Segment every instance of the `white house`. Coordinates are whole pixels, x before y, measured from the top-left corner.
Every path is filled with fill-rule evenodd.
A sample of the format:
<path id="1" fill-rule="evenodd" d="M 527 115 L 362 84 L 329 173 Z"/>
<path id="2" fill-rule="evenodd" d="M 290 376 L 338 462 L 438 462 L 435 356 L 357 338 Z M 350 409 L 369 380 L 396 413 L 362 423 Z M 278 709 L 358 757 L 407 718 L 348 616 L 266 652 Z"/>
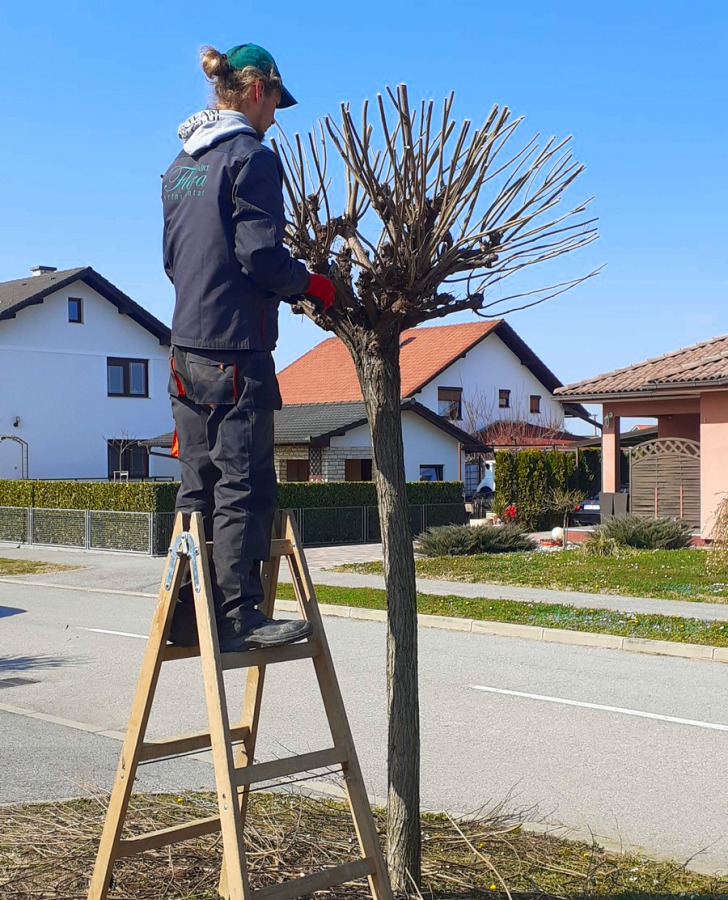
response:
<path id="1" fill-rule="evenodd" d="M 28 277 L 0 283 L 0 478 L 113 478 L 115 472 L 127 472 L 129 478 L 169 476 L 178 474 L 177 461 L 148 455 L 145 447 L 135 445 L 135 439 L 147 437 L 172 420 L 167 390 L 170 329 L 88 266 L 63 271 L 37 266 Z"/>
<path id="2" fill-rule="evenodd" d="M 486 449 L 464 431 L 475 432 L 487 424 L 507 418 L 538 426 L 560 427 L 565 415 L 588 419 L 587 411 L 577 404 L 560 401 L 553 393 L 562 383 L 504 320 L 418 328 L 403 333 L 401 341 L 401 365 L 405 462 L 407 480 L 479 480 L 477 471 L 467 478 L 465 454 Z M 337 337 L 325 340 L 279 373 L 284 408 L 276 426 L 276 463 L 280 480 L 305 480 L 319 476 L 325 480 L 358 480 L 371 478 L 371 440 L 354 365 L 344 344 Z M 335 413 L 352 419 L 348 426 L 317 433 L 318 421 Z M 283 423 L 299 423 L 286 432 Z M 363 412 L 359 420 L 353 415 L 356 408 Z"/>

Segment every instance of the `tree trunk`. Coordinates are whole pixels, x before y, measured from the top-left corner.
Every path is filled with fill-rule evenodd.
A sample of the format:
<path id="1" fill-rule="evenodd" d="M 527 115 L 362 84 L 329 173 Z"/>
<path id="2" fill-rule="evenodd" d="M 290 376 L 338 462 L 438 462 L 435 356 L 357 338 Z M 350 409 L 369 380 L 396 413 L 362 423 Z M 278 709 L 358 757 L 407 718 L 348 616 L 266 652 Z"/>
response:
<path id="1" fill-rule="evenodd" d="M 383 547 L 384 574 L 387 599 L 387 688 L 389 721 L 388 754 L 387 859 L 393 890 L 402 892 L 420 884 L 421 855 L 420 838 L 420 736 L 419 713 L 416 588 L 413 546 L 406 489 L 400 403 L 399 334 L 388 336 L 384 342 L 377 336 L 369 334 L 352 350 L 366 406 L 372 438 L 374 470 Z"/>

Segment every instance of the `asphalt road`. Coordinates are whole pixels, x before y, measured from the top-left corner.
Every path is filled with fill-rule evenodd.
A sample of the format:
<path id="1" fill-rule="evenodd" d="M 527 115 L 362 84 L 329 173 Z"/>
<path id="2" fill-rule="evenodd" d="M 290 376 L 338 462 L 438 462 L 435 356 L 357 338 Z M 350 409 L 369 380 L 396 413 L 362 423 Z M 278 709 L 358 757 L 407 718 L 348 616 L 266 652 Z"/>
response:
<path id="1" fill-rule="evenodd" d="M 423 805 L 464 815 L 505 800 L 511 809 L 532 809 L 530 817 L 561 823 L 580 835 L 591 832 L 608 843 L 642 848 L 650 854 L 693 859 L 693 866 L 708 871 L 728 871 L 728 683 L 728 668 L 718 664 L 427 629 L 420 632 Z M 0 584 L 0 802 L 62 798 L 110 788 L 139 667 L 154 603 L 149 598 L 4 582 Z M 327 618 L 326 626 L 370 795 L 380 799 L 386 792 L 386 721 L 384 667 L 384 628 L 380 623 Z M 273 667 L 268 674 L 259 756 L 263 760 L 328 745 L 322 712 L 309 662 Z M 205 714 L 197 660 L 165 664 L 150 729 L 151 737 L 204 728 Z M 141 768 L 138 788 L 152 790 L 212 787 L 212 774 L 206 755 Z M 244 671 L 226 676 L 232 717 L 241 702 Z"/>

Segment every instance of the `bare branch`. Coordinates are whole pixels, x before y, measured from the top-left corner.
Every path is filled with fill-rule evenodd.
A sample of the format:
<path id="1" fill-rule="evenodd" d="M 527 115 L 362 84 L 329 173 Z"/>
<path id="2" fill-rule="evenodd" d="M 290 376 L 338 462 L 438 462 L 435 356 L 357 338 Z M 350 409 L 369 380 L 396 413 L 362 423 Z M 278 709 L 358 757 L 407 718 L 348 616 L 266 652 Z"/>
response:
<path id="1" fill-rule="evenodd" d="M 570 139 L 533 137 L 517 147 L 513 142 L 523 119 L 512 119 L 510 109 L 494 105 L 477 129 L 466 119 L 459 126 L 453 116 L 454 94 L 444 99 L 440 124 L 433 129 L 435 107 L 431 99 L 411 108 L 406 85 L 376 96 L 376 123 L 369 122 L 369 104 L 364 102 L 360 123 L 355 123 L 348 105 L 342 104 L 338 122 L 326 116 L 304 142 L 297 134 L 291 144 L 284 136 L 274 146 L 282 160 L 291 248 L 315 270 L 331 274 L 337 288 L 337 303 L 327 316 L 327 325 L 343 337 L 355 327 L 380 334 L 467 309 L 486 316 L 506 313 L 541 303 L 591 278 L 596 272 L 538 289 L 497 296 L 499 283 L 529 268 L 580 249 L 597 238 L 595 219 L 584 215 L 588 200 L 562 208 L 563 197 L 584 169 L 569 152 Z M 335 211 L 328 171 L 334 157 L 342 164 L 345 192 L 340 215 Z"/>

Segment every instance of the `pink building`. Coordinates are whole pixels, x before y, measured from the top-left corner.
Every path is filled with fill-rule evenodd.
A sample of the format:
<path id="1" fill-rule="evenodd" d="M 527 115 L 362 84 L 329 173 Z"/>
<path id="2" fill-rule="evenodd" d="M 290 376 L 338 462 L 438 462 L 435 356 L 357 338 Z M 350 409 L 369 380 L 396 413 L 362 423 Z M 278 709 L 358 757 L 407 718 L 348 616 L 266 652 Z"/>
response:
<path id="1" fill-rule="evenodd" d="M 555 395 L 573 402 L 602 404 L 604 425 L 602 441 L 603 489 L 606 493 L 620 490 L 620 417 L 656 418 L 658 423 L 657 437 L 631 450 L 630 467 L 630 508 L 635 514 L 678 516 L 694 523 L 704 537 L 709 537 L 718 505 L 728 494 L 728 336 L 724 336 L 557 389 Z"/>

